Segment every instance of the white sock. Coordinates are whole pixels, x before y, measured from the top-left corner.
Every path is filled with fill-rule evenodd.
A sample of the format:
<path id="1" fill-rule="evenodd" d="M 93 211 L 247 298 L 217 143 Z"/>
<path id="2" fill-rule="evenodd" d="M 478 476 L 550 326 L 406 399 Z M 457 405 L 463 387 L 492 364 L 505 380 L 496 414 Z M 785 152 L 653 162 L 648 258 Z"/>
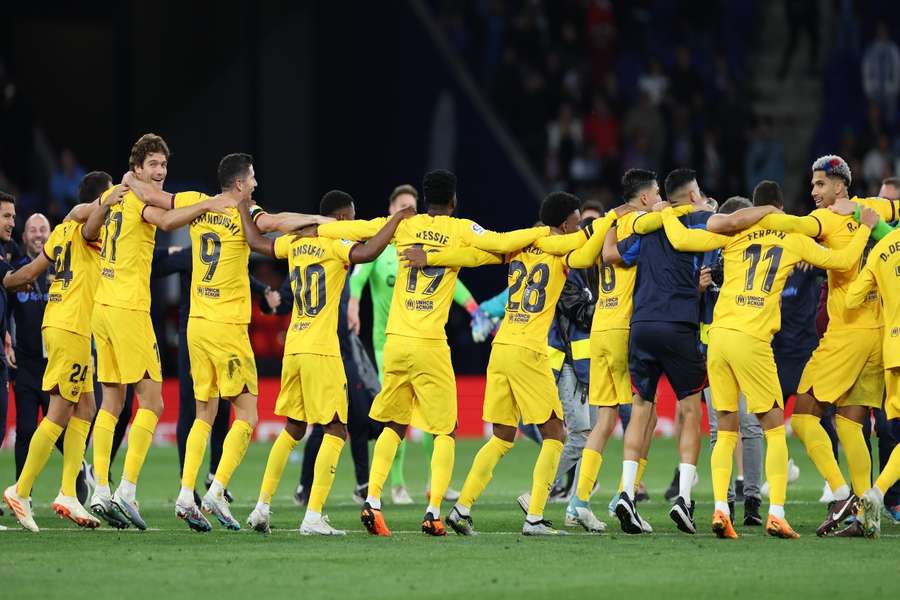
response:
<path id="1" fill-rule="evenodd" d="M 119 486 L 117 491 L 124 500 L 133 501 L 135 497 L 136 488 L 135 484 L 128 481 L 123 478 L 120 482 Z"/>
<path id="2" fill-rule="evenodd" d="M 623 490 L 632 501 L 634 498 L 634 488 L 639 464 L 637 461 L 625 460 L 624 459 L 623 464 L 622 478 Z"/>
<path id="3" fill-rule="evenodd" d="M 321 519 L 321 513 L 313 511 L 307 509 L 303 520 L 306 521 L 308 520 L 313 521 Z"/>
<path id="4" fill-rule="evenodd" d="M 268 514 L 269 512 L 269 504 L 261 501 L 258 501 L 256 504 L 255 509 L 259 511 L 264 514 Z"/>
<path id="5" fill-rule="evenodd" d="M 455 503 L 455 507 L 458 513 L 463 516 L 470 516 L 470 508 L 463 505 L 459 503 Z"/>
<path id="6" fill-rule="evenodd" d="M 426 510 L 427 513 L 431 513 L 432 517 L 436 519 L 440 517 L 440 509 L 437 507 L 433 506 L 429 504 Z"/>
<path id="7" fill-rule="evenodd" d="M 882 491 L 877 486 L 873 486 L 869 491 L 873 493 L 882 505 L 884 502 L 884 495 Z"/>
<path id="8" fill-rule="evenodd" d="M 730 516 L 730 509 L 728 503 L 720 501 L 715 501 L 715 510 L 720 511 L 729 516 Z"/>
<path id="9" fill-rule="evenodd" d="M 850 493 L 849 487 L 845 484 L 838 489 L 833 491 L 833 496 L 835 500 L 843 500 L 849 497 Z"/>
<path id="10" fill-rule="evenodd" d="M 784 506 L 782 505 L 770 505 L 769 510 L 769 514 L 774 516 L 780 519 L 784 519 L 785 515 Z"/>
<path id="11" fill-rule="evenodd" d="M 212 496 L 217 497 L 221 497 L 224 493 L 224 487 L 218 479 L 214 479 L 211 485 L 210 484 L 209 492 Z"/>
<path id="12" fill-rule="evenodd" d="M 696 475 L 696 465 L 685 463 L 679 463 L 679 494 L 684 500 L 687 505 L 690 506 L 691 498 L 691 492 L 693 485 L 694 478 Z"/>
<path id="13" fill-rule="evenodd" d="M 95 491 L 98 496 L 105 498 L 109 498 L 112 494 L 108 485 L 102 486 L 98 485 L 95 487 Z"/>
<path id="14" fill-rule="evenodd" d="M 370 506 L 372 508 L 376 510 L 381 510 L 381 503 L 380 499 L 378 499 L 370 495 L 371 496 L 367 496 L 366 501 Z"/>
<path id="15" fill-rule="evenodd" d="M 543 520 L 543 515 L 537 515 L 527 514 L 526 517 L 526 521 L 532 524 L 538 523 L 539 521 Z"/>
<path id="16" fill-rule="evenodd" d="M 183 505 L 190 505 L 194 504 L 194 499 L 193 490 L 185 486 L 181 486 L 180 492 L 178 498 L 178 502 Z"/>

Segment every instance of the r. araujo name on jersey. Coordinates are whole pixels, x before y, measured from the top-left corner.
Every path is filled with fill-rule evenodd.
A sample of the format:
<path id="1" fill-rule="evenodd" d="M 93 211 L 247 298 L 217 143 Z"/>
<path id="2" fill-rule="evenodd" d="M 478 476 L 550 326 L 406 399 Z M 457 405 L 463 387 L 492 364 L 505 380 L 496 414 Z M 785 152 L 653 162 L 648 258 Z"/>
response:
<path id="1" fill-rule="evenodd" d="M 248 264 L 250 251 L 246 242 L 239 213 L 236 208 L 229 208 L 226 213 L 206 212 L 194 219 L 189 226 L 192 248 L 192 263 L 190 316 L 223 323 L 246 324 L 250 322 L 251 310 L 251 299 L 248 270 Z M 173 208 L 190 206 L 207 198 L 204 194 L 196 192 L 185 192 L 174 195 Z M 254 205 L 250 212 L 254 221 L 265 211 Z"/>
<path id="2" fill-rule="evenodd" d="M 54 277 L 48 291 L 48 302 L 44 312 L 42 326 L 59 328 L 87 337 L 91 337 L 91 318 L 96 290 L 99 278 L 99 242 L 87 242 L 82 235 L 83 225 L 74 221 L 65 221 L 54 229 L 44 246 L 43 251 L 47 259 L 53 263 Z"/>
<path id="3" fill-rule="evenodd" d="M 285 354 L 309 353 L 330 356 L 340 356 L 340 347 L 337 332 L 338 309 L 350 262 L 350 253 L 355 243 L 345 240 L 336 240 L 320 237 L 304 237 L 285 235 L 274 240 L 274 253 L 276 258 L 287 259 L 294 298 L 294 307 L 285 342 Z"/>
<path id="4" fill-rule="evenodd" d="M 533 245 L 509 255 L 508 289 L 509 293 L 504 317 L 493 343 L 522 346 L 543 354 L 548 352 L 547 341 L 549 329 L 553 321 L 557 302 L 564 286 L 568 270 L 565 264 L 565 257 L 550 255 Z"/>

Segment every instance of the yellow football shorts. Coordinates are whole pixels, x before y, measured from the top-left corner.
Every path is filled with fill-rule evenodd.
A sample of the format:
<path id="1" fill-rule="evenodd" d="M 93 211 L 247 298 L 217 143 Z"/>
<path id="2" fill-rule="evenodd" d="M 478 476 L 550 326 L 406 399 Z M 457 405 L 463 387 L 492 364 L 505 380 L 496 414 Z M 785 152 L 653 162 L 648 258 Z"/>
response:
<path id="1" fill-rule="evenodd" d="M 707 369 L 713 406 L 717 411 L 738 412 L 739 393 L 743 392 L 747 400 L 747 411 L 754 414 L 764 414 L 776 406 L 783 407 L 783 400 L 775 363 L 770 343 L 745 333 L 725 328 L 711 327 L 709 337 L 710 341 L 707 356 Z"/>
<path id="2" fill-rule="evenodd" d="M 555 415 L 559 420 L 563 418 L 562 407 L 549 359 L 545 354 L 520 346 L 494 343 L 492 349 L 487 370 L 485 395 L 483 411 L 483 421 L 516 427 L 521 419 L 526 424 L 543 424 Z"/>
<path id="3" fill-rule="evenodd" d="M 256 363 L 245 324 L 222 323 L 196 317 L 189 317 L 187 331 L 188 347 L 195 398 L 204 402 L 213 397 L 233 398 L 243 393 L 245 389 L 254 395 L 258 394 Z"/>
<path id="4" fill-rule="evenodd" d="M 629 329 L 613 329 L 604 331 L 592 331 L 590 335 L 590 370 L 589 405 L 610 407 L 632 403 L 633 393 L 628 361 L 629 353 Z"/>
<path id="5" fill-rule="evenodd" d="M 93 393 L 93 360 L 91 354 L 91 341 L 89 337 L 55 327 L 46 327 L 41 330 L 47 353 L 47 363 L 42 382 L 42 390 L 48 392 L 56 390 L 59 395 L 70 402 L 77 403 L 82 393 Z"/>
<path id="6" fill-rule="evenodd" d="M 405 425 L 409 424 L 430 434 L 449 434 L 455 430 L 457 422 L 457 399 L 455 377 L 452 366 L 449 347 L 445 340 L 421 339 L 389 334 L 385 343 L 383 356 L 384 366 L 382 390 L 374 400 L 369 414 L 371 418 L 380 422 L 393 422 Z"/>
<path id="7" fill-rule="evenodd" d="M 162 381 L 160 361 L 156 338 L 152 325 L 149 312 L 128 309 L 95 303 L 92 319 L 92 330 L 97 352 L 97 368 L 98 378 L 101 383 L 116 384 L 132 384 L 148 378 L 154 381 Z"/>
<path id="8" fill-rule="evenodd" d="M 886 389 L 885 410 L 887 419 L 900 419 L 900 367 L 896 367 L 884 371 L 884 377 Z"/>
<path id="9" fill-rule="evenodd" d="M 818 401 L 844 406 L 865 406 L 881 408 L 884 391 L 884 380 L 882 350 L 883 329 L 835 329 L 829 328 L 813 353 L 802 374 L 798 388 L 799 393 L 811 392 Z"/>
<path id="10" fill-rule="evenodd" d="M 336 414 L 340 423 L 347 423 L 348 403 L 346 378 L 342 360 L 339 356 L 329 356 L 303 353 L 285 355 L 283 359 L 280 391 L 275 406 L 275 414 L 297 421 L 314 424 L 331 424 Z"/>

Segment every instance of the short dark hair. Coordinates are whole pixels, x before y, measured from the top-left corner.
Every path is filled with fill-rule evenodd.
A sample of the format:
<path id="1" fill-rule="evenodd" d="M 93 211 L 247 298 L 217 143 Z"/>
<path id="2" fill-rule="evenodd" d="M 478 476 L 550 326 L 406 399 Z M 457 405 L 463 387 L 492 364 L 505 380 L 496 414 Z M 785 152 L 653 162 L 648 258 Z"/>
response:
<path id="1" fill-rule="evenodd" d="M 770 205 L 782 208 L 784 204 L 782 191 L 778 183 L 770 180 L 763 180 L 758 183 L 754 189 L 753 194 L 753 206 L 761 206 Z"/>
<path id="2" fill-rule="evenodd" d="M 900 177 L 889 177 L 882 180 L 882 185 L 890 185 L 897 188 L 900 188 Z"/>
<path id="3" fill-rule="evenodd" d="M 393 202 L 399 195 L 406 194 L 412 195 L 418 201 L 418 192 L 414 186 L 410 184 L 403 184 L 394 188 L 389 197 L 389 204 Z"/>
<path id="4" fill-rule="evenodd" d="M 664 185 L 667 199 L 676 194 L 685 186 L 697 179 L 695 170 L 685 168 L 680 168 L 672 171 L 667 175 Z"/>
<path id="5" fill-rule="evenodd" d="M 546 196 L 542 203 L 540 210 L 540 220 L 546 225 L 553 227 L 558 227 L 564 223 L 572 214 L 580 208 L 581 202 L 577 197 L 570 193 L 558 191 L 559 192 L 553 192 Z"/>
<path id="6" fill-rule="evenodd" d="M 657 179 L 657 174 L 649 170 L 633 168 L 626 171 L 622 178 L 623 198 L 627 201 L 634 198 L 647 187 L 653 184 Z"/>
<path id="7" fill-rule="evenodd" d="M 109 187 L 112 182 L 112 177 L 107 173 L 103 171 L 92 171 L 83 176 L 78 187 L 78 195 L 79 203 L 90 203 L 99 198 Z"/>
<path id="8" fill-rule="evenodd" d="M 141 166 L 148 155 L 154 153 L 160 153 L 164 154 L 167 160 L 170 156 L 170 151 L 166 143 L 162 137 L 153 133 L 147 133 L 140 137 L 135 143 L 132 148 L 129 160 L 129 164 L 132 169 L 136 167 Z"/>
<path id="9" fill-rule="evenodd" d="M 332 216 L 340 210 L 352 205 L 354 201 L 351 195 L 341 190 L 331 190 L 324 195 L 320 202 L 319 211 L 322 216 Z"/>
<path id="10" fill-rule="evenodd" d="M 11 194 L 0 190 L 0 203 L 12 203 L 14 206 L 16 203 L 15 197 Z"/>
<path id="11" fill-rule="evenodd" d="M 423 191 L 426 204 L 431 205 L 445 206 L 449 205 L 456 193 L 457 179 L 455 175 L 450 171 L 438 169 L 430 172 L 425 175 L 423 179 Z"/>
<path id="12" fill-rule="evenodd" d="M 750 200 L 744 197 L 738 196 L 734 196 L 729 198 L 719 207 L 718 212 L 720 214 L 730 214 L 742 209 L 752 207 L 752 204 Z"/>
<path id="13" fill-rule="evenodd" d="M 222 158 L 218 166 L 217 175 L 220 187 L 224 190 L 233 187 L 237 181 L 245 177 L 253 163 L 253 156 L 243 153 L 233 153 L 227 155 Z"/>
<path id="14" fill-rule="evenodd" d="M 598 212 L 601 216 L 605 215 L 606 209 L 602 202 L 595 200 L 588 199 L 583 202 L 581 206 L 581 211 L 584 212 L 588 210 L 594 210 Z"/>

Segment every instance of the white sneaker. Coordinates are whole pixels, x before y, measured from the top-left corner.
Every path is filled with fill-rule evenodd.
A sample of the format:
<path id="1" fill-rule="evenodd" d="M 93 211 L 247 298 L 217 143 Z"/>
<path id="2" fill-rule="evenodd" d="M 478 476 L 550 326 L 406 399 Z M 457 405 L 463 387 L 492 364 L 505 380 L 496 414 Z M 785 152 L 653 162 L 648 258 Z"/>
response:
<path id="1" fill-rule="evenodd" d="M 588 507 L 574 506 L 575 517 L 575 521 L 587 531 L 591 533 L 602 533 L 606 531 L 607 525 L 598 519 Z"/>
<path id="2" fill-rule="evenodd" d="M 347 532 L 336 529 L 331 526 L 327 516 L 322 515 L 318 517 L 311 517 L 307 514 L 304 518 L 300 526 L 300 534 L 306 536 L 312 535 L 331 536 L 345 536 Z"/>
<path id="3" fill-rule="evenodd" d="M 233 516 L 230 511 L 230 507 L 224 497 L 224 493 L 213 494 L 212 490 L 208 490 L 202 499 L 202 509 L 207 512 L 215 516 L 222 526 L 233 531 L 240 531 L 240 524 Z"/>
<path id="4" fill-rule="evenodd" d="M 819 503 L 828 504 L 834 501 L 835 499 L 833 492 L 827 482 L 825 482 L 823 487 L 823 491 L 822 496 L 818 499 Z"/>
<path id="5" fill-rule="evenodd" d="M 247 525 L 254 530 L 260 533 L 267 534 L 271 533 L 270 524 L 270 512 L 268 507 L 261 509 L 257 507 L 250 514 L 247 520 Z"/>
<path id="6" fill-rule="evenodd" d="M 132 498 L 126 498 L 122 493 L 121 483 L 112 497 L 111 504 L 116 508 L 136 527 L 142 531 L 146 530 L 147 526 L 140 514 L 139 509 L 139 505 L 136 499 Z"/>
<path id="7" fill-rule="evenodd" d="M 118 529 L 124 529 L 130 526 L 130 524 L 126 517 L 112 504 L 112 498 L 108 491 L 108 488 L 95 487 L 89 504 L 89 508 L 92 513 L 106 521 L 109 526 Z"/>
<path id="8" fill-rule="evenodd" d="M 197 506 L 192 498 L 189 503 L 182 503 L 176 500 L 175 508 L 176 516 L 186 522 L 191 530 L 203 533 L 211 531 L 212 527 L 208 521 Z"/>
<path id="9" fill-rule="evenodd" d="M 412 498 L 405 486 L 399 486 L 397 487 L 392 487 L 391 494 L 392 502 L 396 505 L 410 505 L 414 503 Z"/>
<path id="10" fill-rule="evenodd" d="M 517 503 L 521 510 L 527 515 L 531 497 L 530 492 L 526 492 L 517 497 Z"/>
<path id="11" fill-rule="evenodd" d="M 881 514 L 883 506 L 883 497 L 879 489 L 873 487 L 866 491 L 859 499 L 859 517 L 866 537 L 879 537 L 881 529 Z"/>
<path id="12" fill-rule="evenodd" d="M 796 481 L 800 475 L 800 470 L 798 466 L 794 463 L 793 459 L 789 459 L 788 468 L 788 483 L 792 483 Z"/>
<path id="13" fill-rule="evenodd" d="M 75 497 L 64 496 L 61 492 L 52 503 L 52 508 L 60 518 L 66 518 L 77 524 L 80 527 L 91 529 L 98 528 L 101 524 L 100 520 L 88 512 Z"/>
<path id="14" fill-rule="evenodd" d="M 14 483 L 4 491 L 3 498 L 6 504 L 10 509 L 21 526 L 30 531 L 37 533 L 39 529 L 34 520 L 31 504 L 31 499 L 19 496 L 17 492 L 17 484 Z"/>
<path id="15" fill-rule="evenodd" d="M 653 532 L 652 526 L 638 513 L 638 517 L 640 521 L 643 533 L 647 533 L 648 534 Z"/>
<path id="16" fill-rule="evenodd" d="M 552 523 L 543 519 L 535 523 L 531 523 L 526 519 L 523 524 L 522 534 L 526 536 L 549 536 L 568 535 L 568 532 L 563 531 L 553 528 Z"/>

